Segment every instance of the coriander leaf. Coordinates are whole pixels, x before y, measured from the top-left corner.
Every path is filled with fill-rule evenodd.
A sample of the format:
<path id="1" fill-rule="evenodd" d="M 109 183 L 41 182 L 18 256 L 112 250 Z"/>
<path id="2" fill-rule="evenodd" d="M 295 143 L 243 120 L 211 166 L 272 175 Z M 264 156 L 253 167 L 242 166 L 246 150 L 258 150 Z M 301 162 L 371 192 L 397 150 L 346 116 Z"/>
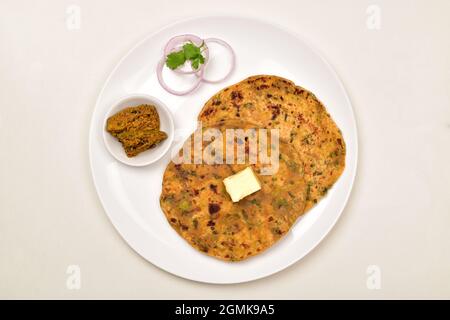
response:
<path id="1" fill-rule="evenodd" d="M 205 59 L 201 52 L 201 48 L 203 47 L 204 43 L 200 46 L 196 46 L 193 42 L 188 42 L 183 45 L 182 50 L 175 52 L 169 54 L 166 59 L 166 66 L 173 70 L 183 65 L 187 61 L 191 61 L 191 66 L 194 70 L 198 69 L 200 64 L 204 64 Z"/>
<path id="2" fill-rule="evenodd" d="M 187 43 L 183 45 L 183 51 L 186 58 L 186 60 L 192 60 L 196 58 L 200 55 L 201 55 L 200 48 L 195 45 L 192 43 Z"/>
<path id="3" fill-rule="evenodd" d="M 191 60 L 191 65 L 194 70 L 197 70 L 199 66 L 199 59 L 193 59 L 195 60 Z"/>
<path id="4" fill-rule="evenodd" d="M 174 52 L 170 53 L 167 57 L 166 62 L 167 67 L 168 67 L 173 70 L 184 64 L 186 60 L 186 57 L 184 51 L 177 51 L 179 52 Z"/>

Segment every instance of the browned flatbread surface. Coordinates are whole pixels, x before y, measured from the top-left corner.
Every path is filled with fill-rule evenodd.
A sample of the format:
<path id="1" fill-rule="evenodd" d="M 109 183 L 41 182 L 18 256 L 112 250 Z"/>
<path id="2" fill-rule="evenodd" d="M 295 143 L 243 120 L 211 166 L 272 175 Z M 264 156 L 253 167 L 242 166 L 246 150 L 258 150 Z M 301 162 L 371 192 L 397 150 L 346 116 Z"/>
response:
<path id="1" fill-rule="evenodd" d="M 279 140 L 279 167 L 274 175 L 261 175 L 261 170 L 265 165 L 260 163 L 250 164 L 247 156 L 244 164 L 227 164 L 225 159 L 226 151 L 222 151 L 223 164 L 177 164 L 170 162 L 164 173 L 160 205 L 170 225 L 193 247 L 211 256 L 228 261 L 238 261 L 260 253 L 271 246 L 288 232 L 297 219 L 304 211 L 307 192 L 307 185 L 303 177 L 304 173 L 303 162 L 300 156 L 287 141 Z M 261 183 L 262 189 L 236 203 L 232 202 L 223 184 L 223 179 L 244 169 L 250 165 Z M 255 125 L 247 122 L 230 120 L 209 126 L 220 130 L 225 140 L 225 133 L 226 128 L 241 129 L 255 128 Z M 245 151 L 248 156 L 253 150 L 245 145 Z M 204 142 L 204 149 L 209 144 Z"/>
<path id="2" fill-rule="evenodd" d="M 323 105 L 314 94 L 290 81 L 281 77 L 270 75 L 256 75 L 223 89 L 210 98 L 203 107 L 198 118 L 205 126 L 222 121 L 234 119 L 250 120 L 261 128 L 278 128 L 280 132 L 280 137 L 292 144 L 293 148 L 301 155 L 305 165 L 305 179 L 308 185 L 306 211 L 323 197 L 336 181 L 344 170 L 346 149 L 341 132 Z"/>

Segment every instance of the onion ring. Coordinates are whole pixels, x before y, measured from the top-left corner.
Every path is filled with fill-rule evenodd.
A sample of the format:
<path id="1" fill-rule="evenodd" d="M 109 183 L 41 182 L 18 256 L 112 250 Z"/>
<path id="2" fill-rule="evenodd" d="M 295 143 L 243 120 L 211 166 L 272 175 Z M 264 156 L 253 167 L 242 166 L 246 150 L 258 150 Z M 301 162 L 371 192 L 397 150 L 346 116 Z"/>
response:
<path id="1" fill-rule="evenodd" d="M 180 96 L 188 94 L 197 89 L 201 82 L 212 83 L 217 83 L 227 79 L 235 68 L 235 64 L 236 58 L 235 53 L 231 46 L 226 42 L 217 38 L 208 38 L 203 40 L 198 36 L 191 34 L 185 34 L 172 37 L 168 42 L 164 48 L 164 57 L 158 62 L 157 69 L 157 77 L 160 84 L 165 90 L 172 94 Z M 186 42 L 191 42 L 198 46 L 204 45 L 204 49 L 203 51 L 205 60 L 203 64 L 201 64 L 197 70 L 193 69 L 191 64 L 191 70 L 187 70 L 177 69 L 171 71 L 181 74 L 195 74 L 197 79 L 193 86 L 187 90 L 181 91 L 175 90 L 169 87 L 165 82 L 163 78 L 163 69 L 168 55 L 176 50 L 180 50 Z M 216 43 L 226 48 L 231 54 L 231 63 L 229 71 L 222 77 L 218 79 L 213 79 L 213 80 L 204 78 L 204 71 L 209 59 L 209 49 L 206 42 Z"/>
<path id="2" fill-rule="evenodd" d="M 185 35 L 180 35 L 172 37 L 165 46 L 164 51 L 164 56 L 166 57 L 177 49 L 181 49 L 183 47 L 179 45 L 187 42 L 191 42 L 200 47 L 203 42 L 204 44 L 204 40 L 197 36 L 192 34 L 183 34 Z M 186 70 L 176 69 L 172 71 L 182 74 L 197 74 L 200 70 L 204 68 L 209 58 L 209 52 L 208 48 L 205 42 L 205 48 L 203 52 L 204 54 L 205 62 L 197 69 L 193 69 L 191 66 L 191 70 Z"/>
<path id="3" fill-rule="evenodd" d="M 230 45 L 226 42 L 220 39 L 216 38 L 208 38 L 203 40 L 205 43 L 210 42 L 216 43 L 223 46 L 230 51 L 231 55 L 231 65 L 229 71 L 221 78 L 212 80 L 208 79 L 206 79 L 203 75 L 203 71 L 201 77 L 203 82 L 210 83 L 217 83 L 222 81 L 228 78 L 231 74 L 235 67 L 235 61 L 236 59 L 234 51 Z M 200 77 L 197 73 L 196 75 Z"/>
<path id="4" fill-rule="evenodd" d="M 196 73 L 197 77 L 198 77 L 197 80 L 194 85 L 190 88 L 184 91 L 180 91 L 172 89 L 166 84 L 163 78 L 162 72 L 165 64 L 166 56 L 163 56 L 163 57 L 159 62 L 157 66 L 157 77 L 160 84 L 165 90 L 172 94 L 180 96 L 185 95 L 192 92 L 193 91 L 199 86 L 202 81 L 203 77 L 203 69 L 199 70 L 199 73 Z"/>

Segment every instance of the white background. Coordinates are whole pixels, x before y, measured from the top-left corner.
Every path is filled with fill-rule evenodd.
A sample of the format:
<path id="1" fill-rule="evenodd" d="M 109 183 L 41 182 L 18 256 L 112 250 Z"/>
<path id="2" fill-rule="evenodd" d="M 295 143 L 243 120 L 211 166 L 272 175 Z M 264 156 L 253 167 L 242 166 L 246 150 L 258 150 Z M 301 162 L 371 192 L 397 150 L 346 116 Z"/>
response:
<path id="1" fill-rule="evenodd" d="M 450 18 L 450 1 L 399 1 L 286 1 L 179 1 L 128 0 L 124 1 L 0 1 L 0 298 L 334 298 L 450 298 Z M 96 98 L 106 78 L 119 59 L 137 42 L 150 33 L 181 18 L 208 14 L 235 14 L 266 19 L 288 28 L 302 36 L 325 56 L 341 77 L 353 103 L 359 131 L 359 166 L 353 191 L 348 204 L 336 226 L 315 250 L 295 265 L 277 274 L 258 281 L 236 285 L 206 285 L 178 278 L 154 267 L 129 248 L 112 226 L 102 209 L 91 179 L 88 155 L 88 130 Z M 81 289 L 69 290 L 66 286 L 68 265 L 79 265 L 81 269 Z M 81 7 L 81 25 L 79 30 L 68 30 L 66 8 L 73 4 Z M 378 265 L 381 270 L 381 290 L 371 290 L 366 286 L 368 265 Z M 381 29 L 373 31 L 367 27 L 367 7 L 374 4 L 381 8 Z"/>

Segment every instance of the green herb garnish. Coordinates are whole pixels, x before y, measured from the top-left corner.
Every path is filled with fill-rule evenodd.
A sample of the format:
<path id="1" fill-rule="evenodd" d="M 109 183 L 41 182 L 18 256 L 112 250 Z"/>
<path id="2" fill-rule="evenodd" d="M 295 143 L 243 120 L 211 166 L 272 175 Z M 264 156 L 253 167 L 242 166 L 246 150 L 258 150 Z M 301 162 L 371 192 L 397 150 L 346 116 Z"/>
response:
<path id="1" fill-rule="evenodd" d="M 202 49 L 204 46 L 204 41 L 200 46 L 196 46 L 193 42 L 188 42 L 183 45 L 182 50 L 170 53 L 166 59 L 166 66 L 173 70 L 185 64 L 186 61 L 190 61 L 193 69 L 196 70 L 200 67 L 199 66 L 205 62 L 205 58 L 202 54 Z"/>
<path id="2" fill-rule="evenodd" d="M 186 59 L 185 55 L 183 51 L 179 51 L 177 52 L 173 52 L 168 55 L 166 60 L 166 64 L 169 68 L 173 70 L 177 68 L 185 63 Z"/>

